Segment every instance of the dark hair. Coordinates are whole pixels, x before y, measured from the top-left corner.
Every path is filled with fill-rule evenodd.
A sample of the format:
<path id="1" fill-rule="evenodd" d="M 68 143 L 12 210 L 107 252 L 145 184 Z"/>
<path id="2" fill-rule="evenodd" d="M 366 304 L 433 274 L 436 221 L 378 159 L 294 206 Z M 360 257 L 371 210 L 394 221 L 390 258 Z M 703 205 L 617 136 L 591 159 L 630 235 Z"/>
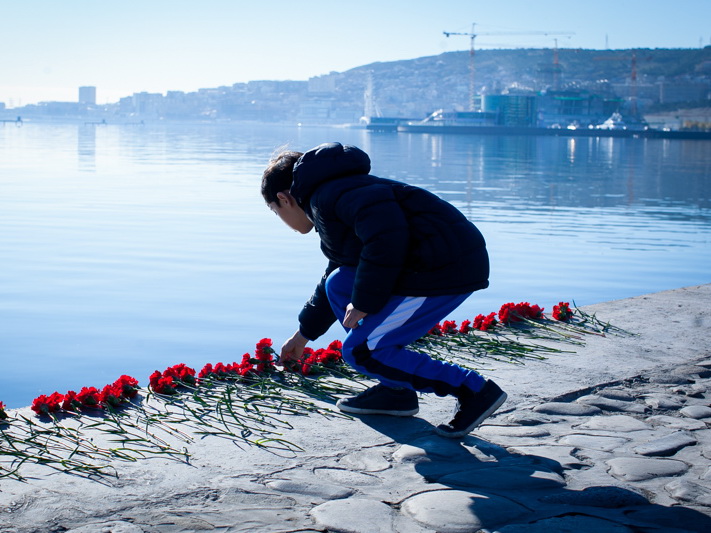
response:
<path id="1" fill-rule="evenodd" d="M 300 152 L 285 150 L 275 156 L 269 163 L 262 176 L 261 189 L 262 196 L 267 204 L 277 201 L 277 193 L 286 190 L 290 190 L 293 180 L 293 168 L 298 159 L 304 154 Z"/>

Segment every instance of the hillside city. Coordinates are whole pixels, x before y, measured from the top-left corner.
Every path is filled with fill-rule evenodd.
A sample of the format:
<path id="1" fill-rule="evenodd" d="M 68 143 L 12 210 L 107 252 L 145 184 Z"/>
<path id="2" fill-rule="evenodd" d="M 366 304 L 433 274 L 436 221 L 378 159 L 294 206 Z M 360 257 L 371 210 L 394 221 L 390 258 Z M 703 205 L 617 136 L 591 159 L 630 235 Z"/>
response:
<path id="1" fill-rule="evenodd" d="M 263 80 L 186 92 L 176 90 L 162 93 L 137 92 L 122 98 L 117 103 L 97 104 L 97 87 L 79 87 L 76 102 L 46 102 L 14 108 L 0 102 L 0 117 L 3 121 L 76 119 L 110 123 L 165 120 L 230 120 L 312 124 L 355 124 L 377 117 L 394 117 L 420 120 L 437 111 L 480 111 L 495 98 L 509 95 L 528 96 L 534 104 L 536 125 L 578 121 L 596 125 L 616 111 L 630 117 L 666 116 L 676 118 L 667 127 L 711 130 L 711 46 L 697 49 L 644 49 L 622 50 L 530 49 L 464 51 L 406 60 L 368 64 L 343 72 L 335 72 L 301 81 Z"/>

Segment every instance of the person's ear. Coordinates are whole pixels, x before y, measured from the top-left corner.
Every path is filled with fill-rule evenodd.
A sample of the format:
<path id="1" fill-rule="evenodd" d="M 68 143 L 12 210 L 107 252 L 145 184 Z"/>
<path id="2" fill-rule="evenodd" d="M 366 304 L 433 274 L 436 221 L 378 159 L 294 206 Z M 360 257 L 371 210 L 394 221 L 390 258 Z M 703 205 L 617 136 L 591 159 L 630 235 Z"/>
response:
<path id="1" fill-rule="evenodd" d="M 291 197 L 289 193 L 282 191 L 283 192 L 278 192 L 276 196 L 280 207 L 283 205 L 287 205 L 291 202 Z"/>

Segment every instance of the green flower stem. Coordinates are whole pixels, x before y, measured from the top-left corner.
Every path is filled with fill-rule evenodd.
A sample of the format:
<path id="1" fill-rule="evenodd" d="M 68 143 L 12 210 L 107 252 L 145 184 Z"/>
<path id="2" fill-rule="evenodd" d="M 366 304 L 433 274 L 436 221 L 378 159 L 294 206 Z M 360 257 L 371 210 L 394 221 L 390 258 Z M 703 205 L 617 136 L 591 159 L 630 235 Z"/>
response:
<path id="1" fill-rule="evenodd" d="M 578 315 L 580 318 L 581 324 L 591 323 L 592 327 L 603 333 L 608 332 L 615 335 L 624 336 L 635 336 L 636 334 L 612 325 L 608 322 L 604 322 L 598 319 L 595 314 L 590 314 L 585 312 L 576 305 L 573 300 L 574 309 L 573 310 L 574 315 Z"/>

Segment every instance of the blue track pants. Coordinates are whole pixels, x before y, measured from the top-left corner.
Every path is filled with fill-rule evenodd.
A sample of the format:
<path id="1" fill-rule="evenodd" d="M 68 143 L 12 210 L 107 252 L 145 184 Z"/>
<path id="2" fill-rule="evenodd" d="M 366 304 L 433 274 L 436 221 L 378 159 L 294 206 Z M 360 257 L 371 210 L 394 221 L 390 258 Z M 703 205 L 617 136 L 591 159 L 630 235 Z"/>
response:
<path id="1" fill-rule="evenodd" d="M 424 392 L 432 392 L 440 396 L 455 394 L 462 385 L 476 392 L 483 387 L 485 380 L 481 375 L 473 371 L 464 369 L 456 365 L 435 360 L 424 354 L 404 348 L 428 333 L 430 329 L 460 305 L 471 293 L 464 294 L 424 297 L 392 296 L 382 311 L 366 316 L 359 327 L 350 330 L 346 329 L 347 335 L 343 342 L 343 359 L 360 373 L 379 380 L 383 385 L 395 388 L 404 387 Z M 326 283 L 326 290 L 329 301 L 339 321 L 343 323 L 346 307 L 350 303 L 356 270 L 352 267 L 341 267 L 331 273 Z"/>

